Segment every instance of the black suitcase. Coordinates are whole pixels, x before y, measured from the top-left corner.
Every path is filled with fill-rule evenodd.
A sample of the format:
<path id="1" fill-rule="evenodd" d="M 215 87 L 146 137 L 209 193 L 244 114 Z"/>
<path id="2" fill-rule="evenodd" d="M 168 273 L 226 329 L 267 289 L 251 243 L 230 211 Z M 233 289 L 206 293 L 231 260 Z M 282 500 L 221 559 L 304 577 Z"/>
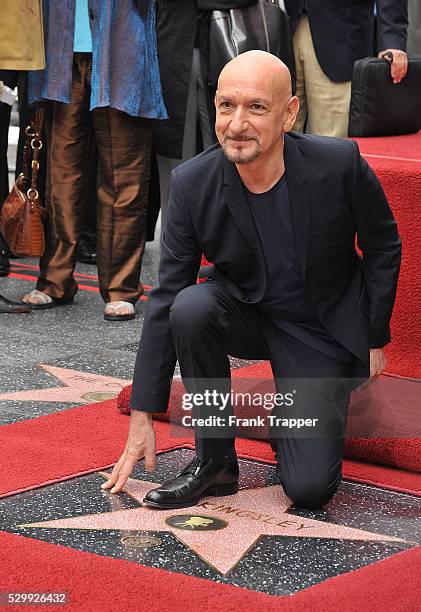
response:
<path id="1" fill-rule="evenodd" d="M 415 56 L 409 59 L 408 71 L 406 77 L 398 84 L 394 84 L 391 78 L 389 61 L 378 58 L 364 58 L 355 62 L 353 70 L 348 135 L 354 137 L 385 136 L 413 133 L 421 129 L 421 56 Z"/>

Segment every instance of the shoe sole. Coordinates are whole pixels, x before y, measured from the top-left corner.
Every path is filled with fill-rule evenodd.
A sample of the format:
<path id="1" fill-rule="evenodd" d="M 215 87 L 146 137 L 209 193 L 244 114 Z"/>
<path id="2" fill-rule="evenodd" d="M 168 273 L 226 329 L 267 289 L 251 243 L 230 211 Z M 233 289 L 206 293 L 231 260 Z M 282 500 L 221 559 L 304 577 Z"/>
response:
<path id="1" fill-rule="evenodd" d="M 124 321 L 131 320 L 135 318 L 135 314 L 125 315 L 108 315 L 104 314 L 104 320 L 109 321 Z"/>
<path id="2" fill-rule="evenodd" d="M 194 500 L 187 502 L 176 504 L 163 504 L 143 499 L 143 503 L 149 506 L 164 509 L 174 509 L 190 507 L 197 505 L 198 502 L 205 497 L 210 496 L 220 497 L 232 495 L 238 493 L 238 482 L 225 485 L 221 485 L 203 493 L 201 496 Z"/>
<path id="3" fill-rule="evenodd" d="M 28 302 L 24 302 L 24 304 L 30 308 L 32 310 L 43 310 L 50 309 L 62 306 L 68 305 L 73 303 L 73 300 L 67 300 L 65 301 L 54 301 L 46 303 L 33 304 Z"/>
<path id="4" fill-rule="evenodd" d="M 25 308 L 17 308 L 12 310 L 8 310 L 3 308 L 0 308 L 0 314 L 29 314 L 31 311 L 31 309 Z"/>

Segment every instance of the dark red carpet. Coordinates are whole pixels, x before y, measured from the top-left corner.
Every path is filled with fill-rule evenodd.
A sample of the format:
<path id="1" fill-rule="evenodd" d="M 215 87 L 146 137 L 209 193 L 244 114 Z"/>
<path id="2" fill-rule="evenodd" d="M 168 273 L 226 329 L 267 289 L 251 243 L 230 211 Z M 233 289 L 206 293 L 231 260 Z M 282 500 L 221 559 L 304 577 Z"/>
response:
<path id="1" fill-rule="evenodd" d="M 174 612 L 236 612 L 240 610 L 254 611 L 317 612 L 413 612 L 419 609 L 419 595 L 421 584 L 421 547 L 397 554 L 387 559 L 346 574 L 328 580 L 291 596 L 273 596 L 164 570 L 142 566 L 128 561 L 109 558 L 7 533 L 0 532 L 0 566 L 8 569 L 0 575 L 0 591 L 68 592 L 69 602 L 63 610 L 82 610 L 86 612 L 145 611 Z M 36 610 L 51 611 L 52 606 L 36 606 Z M 21 610 L 23 606 L 7 606 L 6 610 Z"/>
<path id="2" fill-rule="evenodd" d="M 2 450 L 2 465 L 8 467 L 0 473 L 0 498 L 19 492 L 106 468 L 114 464 L 122 453 L 127 437 L 129 419 L 117 411 L 115 399 L 57 413 L 18 423 L 7 425 L 0 428 L 0 446 Z M 344 478 L 421 496 L 421 475 L 402 470 L 368 464 L 352 460 L 345 460 L 343 470 Z M 170 430 L 170 424 L 156 421 L 157 449 L 161 451 L 192 445 L 192 438 L 187 430 L 180 430 L 176 437 Z M 273 462 L 273 454 L 267 442 L 237 439 L 238 455 Z"/>
<path id="3" fill-rule="evenodd" d="M 419 264 L 421 257 L 420 222 L 421 183 L 421 131 L 417 134 L 397 137 L 367 138 L 356 139 L 363 155 L 378 177 L 388 198 L 397 221 L 403 245 L 402 263 L 396 302 L 391 326 L 392 342 L 387 348 L 387 372 L 410 377 L 421 377 L 421 329 L 419 305 L 421 301 L 421 270 Z"/>
<path id="4" fill-rule="evenodd" d="M 404 169 L 411 167 L 404 165 L 414 161 L 421 163 L 421 132 L 413 134 L 400 136 L 357 138 L 353 139 L 359 144 L 360 150 L 367 159 L 374 158 L 389 159 L 390 163 L 402 162 Z"/>

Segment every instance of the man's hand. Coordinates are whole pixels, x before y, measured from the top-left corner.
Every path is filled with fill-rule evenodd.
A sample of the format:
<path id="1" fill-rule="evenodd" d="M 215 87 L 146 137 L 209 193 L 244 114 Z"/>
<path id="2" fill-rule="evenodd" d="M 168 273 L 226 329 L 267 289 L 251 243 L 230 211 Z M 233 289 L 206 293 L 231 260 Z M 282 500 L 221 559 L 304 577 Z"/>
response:
<path id="1" fill-rule="evenodd" d="M 361 391 L 374 382 L 381 374 L 386 364 L 386 359 L 383 348 L 377 348 L 375 349 L 370 349 L 370 377 L 361 385 L 355 391 Z"/>
<path id="2" fill-rule="evenodd" d="M 122 490 L 133 470 L 137 462 L 144 457 L 145 461 L 145 467 L 147 471 L 153 471 L 156 463 L 156 456 L 155 433 L 152 421 L 152 414 L 146 413 L 136 410 L 132 410 L 130 428 L 126 445 L 123 453 L 118 461 L 115 465 L 109 478 L 101 487 L 104 490 L 111 489 L 111 493 L 118 493 Z"/>
<path id="3" fill-rule="evenodd" d="M 378 57 L 381 58 L 386 54 L 392 55 L 393 59 L 390 64 L 391 76 L 394 84 L 400 83 L 405 77 L 407 73 L 408 67 L 408 60 L 407 55 L 404 51 L 396 49 L 386 49 L 378 53 Z"/>

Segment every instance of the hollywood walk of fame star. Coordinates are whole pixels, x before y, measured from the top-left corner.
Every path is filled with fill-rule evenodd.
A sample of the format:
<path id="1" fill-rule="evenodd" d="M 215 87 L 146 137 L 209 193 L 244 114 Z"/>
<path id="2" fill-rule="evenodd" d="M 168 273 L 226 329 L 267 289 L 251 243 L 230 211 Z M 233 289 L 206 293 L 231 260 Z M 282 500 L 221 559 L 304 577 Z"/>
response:
<path id="1" fill-rule="evenodd" d="M 43 389 L 36 389 L 6 393 L 0 394 L 0 400 L 12 400 L 46 402 L 63 402 L 87 404 L 99 400 L 109 399 L 116 396 L 124 387 L 131 383 L 131 380 L 117 378 L 69 369 L 39 364 L 42 369 L 59 380 L 63 386 Z"/>
<path id="2" fill-rule="evenodd" d="M 186 509 L 164 510 L 142 506 L 135 508 L 21 525 L 20 527 L 42 528 L 81 529 L 135 531 L 172 532 L 175 537 L 221 574 L 226 575 L 247 553 L 261 535 L 286 536 L 309 538 L 326 538 L 347 540 L 405 542 L 399 538 L 293 515 L 286 512 L 292 503 L 278 484 L 254 489 L 244 489 L 233 495 L 222 497 L 206 497 L 195 507 Z M 124 491 L 140 503 L 148 491 L 159 486 L 155 483 L 130 478 L 127 482 Z M 115 498 L 111 493 L 104 493 Z"/>

